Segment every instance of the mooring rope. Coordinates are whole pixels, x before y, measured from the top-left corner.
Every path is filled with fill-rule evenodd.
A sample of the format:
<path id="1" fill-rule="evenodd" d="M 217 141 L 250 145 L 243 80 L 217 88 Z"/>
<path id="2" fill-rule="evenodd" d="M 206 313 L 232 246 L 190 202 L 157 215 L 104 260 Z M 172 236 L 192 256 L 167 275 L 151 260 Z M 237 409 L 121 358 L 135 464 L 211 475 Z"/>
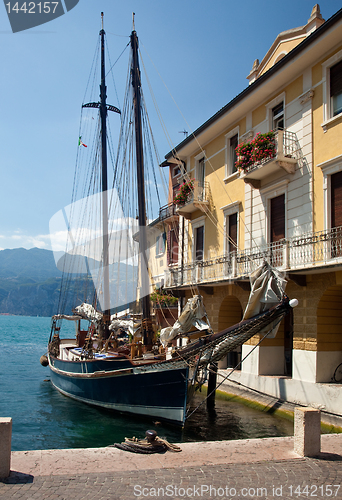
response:
<path id="1" fill-rule="evenodd" d="M 147 430 L 145 439 L 139 439 L 135 437 L 131 438 L 125 437 L 125 441 L 121 443 L 115 443 L 111 446 L 122 450 L 131 452 L 136 453 L 147 454 L 158 453 L 167 451 L 176 452 L 180 452 L 182 451 L 180 447 L 174 444 L 170 443 L 165 439 L 158 437 L 156 432 L 152 430 Z"/>

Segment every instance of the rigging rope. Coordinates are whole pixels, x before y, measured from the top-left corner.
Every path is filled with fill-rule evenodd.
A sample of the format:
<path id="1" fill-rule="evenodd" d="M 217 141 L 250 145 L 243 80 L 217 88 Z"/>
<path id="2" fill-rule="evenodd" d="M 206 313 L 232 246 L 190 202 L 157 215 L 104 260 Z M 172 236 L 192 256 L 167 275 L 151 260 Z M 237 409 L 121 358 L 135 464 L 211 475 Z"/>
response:
<path id="1" fill-rule="evenodd" d="M 213 173 L 220 183 L 224 191 L 231 203 L 234 203 L 226 187 L 218 175 L 216 170 L 213 166 L 210 160 L 206 157 L 205 152 L 191 128 L 185 117 L 181 111 L 178 105 L 165 82 L 156 67 L 152 59 L 141 41 L 140 43 L 144 48 L 157 73 L 178 110 L 190 131 L 200 150 L 203 154 Z M 238 250 L 239 248 L 237 244 L 229 237 L 231 236 L 225 234 L 224 228 L 218 220 L 213 216 L 211 211 L 208 207 L 204 207 L 204 211 L 209 219 L 219 230 L 222 235 L 226 237 L 233 246 Z M 239 217 L 246 231 L 250 235 L 250 240 L 254 242 L 255 247 L 260 248 L 260 245 L 257 244 L 253 236 L 240 212 L 239 213 Z M 166 135 L 169 139 L 170 150 L 177 153 L 175 147 L 170 138 L 169 134 Z M 184 177 L 189 181 L 190 179 L 189 172 L 185 172 Z M 254 264 L 253 260 L 248 254 L 245 258 L 249 259 L 252 264 Z M 177 155 L 174 156 L 177 158 Z"/>
<path id="2" fill-rule="evenodd" d="M 247 358 L 261 343 L 272 331 L 274 329 L 279 325 L 283 318 L 281 317 L 277 323 L 270 328 L 253 348 L 247 354 L 235 367 L 235 368 L 230 371 L 228 375 L 224 377 L 222 381 L 216 385 L 215 389 L 209 393 L 206 397 L 190 414 L 186 416 L 186 419 L 190 418 L 202 405 L 205 401 L 207 401 L 214 392 L 230 377 L 233 372 L 237 370 L 237 369 Z"/>

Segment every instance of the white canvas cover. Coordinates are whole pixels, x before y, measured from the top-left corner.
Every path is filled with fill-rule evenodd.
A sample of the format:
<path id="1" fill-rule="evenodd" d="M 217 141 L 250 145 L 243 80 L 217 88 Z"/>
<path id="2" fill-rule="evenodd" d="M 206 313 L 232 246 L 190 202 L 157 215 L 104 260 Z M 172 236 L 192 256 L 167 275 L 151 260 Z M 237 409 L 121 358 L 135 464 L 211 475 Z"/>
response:
<path id="1" fill-rule="evenodd" d="M 71 316 L 71 315 L 58 314 L 58 315 L 51 316 L 53 320 L 59 320 L 63 319 L 71 321 L 77 321 L 82 319 L 82 316 L 74 315 Z"/>
<path id="2" fill-rule="evenodd" d="M 194 327 L 201 331 L 209 328 L 208 323 L 202 319 L 206 314 L 201 295 L 196 295 L 189 299 L 177 321 L 174 323 L 173 327 L 168 327 L 161 330 L 160 339 L 161 342 L 164 347 L 179 334 L 188 332 Z"/>
<path id="3" fill-rule="evenodd" d="M 269 309 L 280 302 L 282 300 L 287 282 L 281 273 L 270 265 L 267 261 L 264 261 L 262 265 L 257 268 L 250 276 L 250 280 L 251 290 L 248 302 L 242 320 L 251 318 Z M 275 336 L 278 328 L 276 328 L 268 337 L 270 338 Z M 261 329 L 260 334 L 267 333 L 262 330 Z M 271 328 L 269 325 L 268 330 Z"/>
<path id="4" fill-rule="evenodd" d="M 81 315 L 82 315 L 82 317 L 89 320 L 90 321 L 101 321 L 102 317 L 103 317 L 102 313 L 98 312 L 91 304 L 83 303 L 79 306 L 75 307 L 76 312 Z"/>
<path id="5" fill-rule="evenodd" d="M 128 330 L 129 333 L 133 335 L 140 329 L 140 323 L 134 323 L 133 320 L 124 320 L 118 319 L 114 317 L 111 321 L 111 323 L 109 327 L 109 330 L 114 330 L 118 328 L 124 328 L 122 329 Z"/>

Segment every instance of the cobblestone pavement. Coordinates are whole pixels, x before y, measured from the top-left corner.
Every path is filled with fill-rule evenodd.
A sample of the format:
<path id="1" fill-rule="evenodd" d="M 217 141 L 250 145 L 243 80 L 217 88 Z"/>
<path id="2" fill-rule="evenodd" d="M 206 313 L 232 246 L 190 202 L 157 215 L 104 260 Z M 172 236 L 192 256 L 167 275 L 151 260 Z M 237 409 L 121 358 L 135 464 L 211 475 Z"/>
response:
<path id="1" fill-rule="evenodd" d="M 274 461 L 220 465 L 210 465 L 189 467 L 185 466 L 166 469 L 156 469 L 93 473 L 78 475 L 33 476 L 12 472 L 10 477 L 0 483 L 0 500 L 20 499 L 31 500 L 37 499 L 62 500 L 127 500 L 151 498 L 164 498 L 173 500 L 194 498 L 211 499 L 279 499 L 325 499 L 329 498 L 342 499 L 342 455 L 322 453 L 319 458 Z"/>

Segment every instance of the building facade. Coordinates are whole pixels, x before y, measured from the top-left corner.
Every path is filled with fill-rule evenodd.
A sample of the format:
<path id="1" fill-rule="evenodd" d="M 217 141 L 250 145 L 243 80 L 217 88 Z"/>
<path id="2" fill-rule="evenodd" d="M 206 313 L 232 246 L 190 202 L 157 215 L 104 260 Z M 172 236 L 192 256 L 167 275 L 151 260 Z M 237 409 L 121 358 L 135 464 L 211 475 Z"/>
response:
<path id="1" fill-rule="evenodd" d="M 231 377 L 245 385 L 293 402 L 313 405 L 338 414 L 342 413 L 338 400 L 342 386 L 332 382 L 334 370 L 342 360 L 342 9 L 325 22 L 316 4 L 306 25 L 280 33 L 261 62 L 256 60 L 248 77 L 249 86 L 165 156 L 164 168 L 169 168 L 170 196 L 168 205 L 161 208 L 159 219 L 166 229 L 167 253 L 163 279 L 164 287 L 179 296 L 182 303 L 194 293 L 202 294 L 211 325 L 216 332 L 240 321 L 249 295 L 249 274 L 264 258 L 285 274 L 288 282 L 286 291 L 290 298 L 298 298 L 299 304 L 291 316 L 286 317 L 274 339 L 266 339 L 256 347 L 260 339 L 255 336 L 228 360 L 229 364 L 246 357 L 239 369 Z"/>

